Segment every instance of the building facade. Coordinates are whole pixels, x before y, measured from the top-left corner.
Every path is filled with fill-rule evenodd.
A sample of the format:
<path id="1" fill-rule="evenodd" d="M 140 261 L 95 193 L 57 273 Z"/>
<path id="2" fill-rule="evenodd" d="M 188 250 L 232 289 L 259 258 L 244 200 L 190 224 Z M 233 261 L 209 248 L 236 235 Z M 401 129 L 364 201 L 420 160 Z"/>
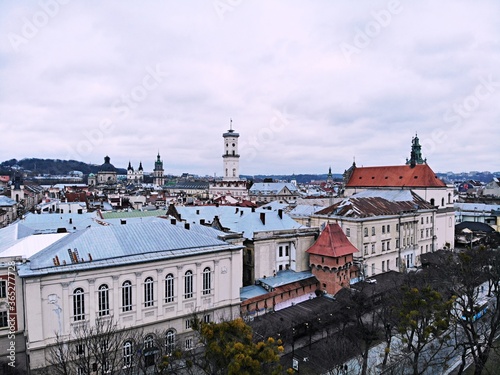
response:
<path id="1" fill-rule="evenodd" d="M 323 226 L 329 223 L 337 223 L 351 243 L 356 247 L 357 251 L 354 255 L 354 260 L 360 269 L 360 276 L 367 277 L 393 270 L 401 271 L 413 268 L 420 264 L 420 255 L 437 250 L 437 244 L 435 235 L 437 222 L 437 209 L 414 193 L 407 190 L 366 190 L 345 199 L 341 202 L 318 212 L 311 217 L 312 225 Z"/>
<path id="2" fill-rule="evenodd" d="M 127 183 L 132 183 L 139 184 L 143 182 L 144 180 L 144 173 L 142 163 L 141 161 L 137 170 L 134 170 L 129 160 L 129 162 L 127 170 Z"/>
<path id="3" fill-rule="evenodd" d="M 70 340 L 71 334 L 75 329 L 83 324 L 91 326 L 104 319 L 115 321 L 119 330 L 140 328 L 146 331 L 162 332 L 167 342 L 174 342 L 183 349 L 190 350 L 194 344 L 194 333 L 190 324 L 194 313 L 203 316 L 204 321 L 217 321 L 224 318 L 228 319 L 239 316 L 239 289 L 241 285 L 241 246 L 231 245 L 214 235 L 206 235 L 171 224 L 166 220 L 153 223 L 117 225 L 91 228 L 71 234 L 41 251 L 19 266 L 19 275 L 22 280 L 25 308 L 27 312 L 25 321 L 29 361 L 32 370 L 45 367 L 57 334 L 61 338 Z"/>

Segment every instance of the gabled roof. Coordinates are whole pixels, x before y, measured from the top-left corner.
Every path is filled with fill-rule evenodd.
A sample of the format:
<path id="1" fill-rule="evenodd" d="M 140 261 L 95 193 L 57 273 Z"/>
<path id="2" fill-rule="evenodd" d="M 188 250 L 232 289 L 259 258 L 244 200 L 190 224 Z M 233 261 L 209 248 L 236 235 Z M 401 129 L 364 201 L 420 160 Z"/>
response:
<path id="1" fill-rule="evenodd" d="M 402 212 L 430 209 L 434 209 L 434 206 L 424 200 L 412 191 L 406 190 L 367 190 L 356 194 L 342 201 L 315 213 L 318 215 L 330 215 L 356 218 L 399 214 Z"/>
<path id="2" fill-rule="evenodd" d="M 307 251 L 310 254 L 332 257 L 335 258 L 340 257 L 358 252 L 357 248 L 353 246 L 343 232 L 339 225 L 335 223 L 331 224 L 328 224 L 322 232 L 316 241 Z"/>
<path id="3" fill-rule="evenodd" d="M 355 167 L 346 185 L 346 188 L 363 187 L 407 187 L 411 188 L 442 187 L 446 187 L 445 183 L 441 181 L 427 164 L 418 164 L 413 167 L 409 165 L 393 166 L 363 167 Z"/>

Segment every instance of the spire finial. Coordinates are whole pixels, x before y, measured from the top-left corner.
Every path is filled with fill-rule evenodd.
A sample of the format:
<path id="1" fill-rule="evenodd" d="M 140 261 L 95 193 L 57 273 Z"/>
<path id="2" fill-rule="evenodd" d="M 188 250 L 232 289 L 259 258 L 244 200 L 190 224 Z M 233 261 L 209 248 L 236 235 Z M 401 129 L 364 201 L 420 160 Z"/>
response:
<path id="1" fill-rule="evenodd" d="M 232 130 L 232 118 L 230 118 L 230 130 Z"/>

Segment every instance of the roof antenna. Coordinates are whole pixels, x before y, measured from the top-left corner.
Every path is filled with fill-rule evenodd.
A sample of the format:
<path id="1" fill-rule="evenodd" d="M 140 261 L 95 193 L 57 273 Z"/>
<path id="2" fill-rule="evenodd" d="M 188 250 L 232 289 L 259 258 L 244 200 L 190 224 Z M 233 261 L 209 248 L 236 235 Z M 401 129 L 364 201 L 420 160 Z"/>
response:
<path id="1" fill-rule="evenodd" d="M 230 118 L 230 130 L 232 130 L 232 118 Z"/>

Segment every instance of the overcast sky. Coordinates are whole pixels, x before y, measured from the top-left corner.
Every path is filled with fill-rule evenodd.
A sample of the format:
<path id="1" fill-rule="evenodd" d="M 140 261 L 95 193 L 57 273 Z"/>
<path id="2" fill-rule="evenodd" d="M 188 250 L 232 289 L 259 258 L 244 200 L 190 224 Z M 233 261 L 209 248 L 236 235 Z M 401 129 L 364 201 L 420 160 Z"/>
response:
<path id="1" fill-rule="evenodd" d="M 355 161 L 358 166 L 400 165 L 409 157 L 412 137 L 418 132 L 424 157 L 434 171 L 499 171 L 500 137 L 500 1 L 372 1 L 294 0 L 110 1 L 42 0 L 0 2 L 0 161 L 31 157 L 69 159 L 101 164 L 106 154 L 116 167 L 126 167 L 130 160 L 136 169 L 141 160 L 146 171 L 151 171 L 159 150 L 168 174 L 222 175 L 223 133 L 232 125 L 240 135 L 240 174 L 261 174 L 326 173 L 331 165 L 333 173 L 341 173 Z"/>

